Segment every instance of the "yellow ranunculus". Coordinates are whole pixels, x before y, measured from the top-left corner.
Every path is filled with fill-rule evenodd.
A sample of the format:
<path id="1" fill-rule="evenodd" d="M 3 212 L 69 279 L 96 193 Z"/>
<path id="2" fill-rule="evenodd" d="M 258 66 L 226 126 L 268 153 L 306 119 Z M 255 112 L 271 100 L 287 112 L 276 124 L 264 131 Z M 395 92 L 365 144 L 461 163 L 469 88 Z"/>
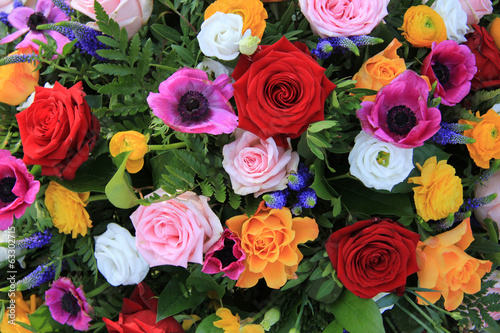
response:
<path id="1" fill-rule="evenodd" d="M 488 27 L 488 30 L 494 41 L 497 48 L 500 50 L 500 17 L 496 17 L 490 24 Z"/>
<path id="2" fill-rule="evenodd" d="M 39 72 L 37 69 L 35 72 L 36 65 L 32 62 L 24 62 L 20 63 L 14 63 L 2 66 L 0 66 L 0 102 L 1 102 L 11 105 L 18 105 L 27 99 L 27 97 L 35 91 L 35 86 L 38 86 Z M 33 49 L 29 47 L 19 49 L 9 54 L 9 56 L 14 55 L 26 55 L 33 54 Z"/>
<path id="3" fill-rule="evenodd" d="M 42 299 L 38 297 L 34 294 L 31 295 L 29 300 L 25 301 L 21 292 L 16 291 L 10 299 L 16 303 L 11 303 L 5 304 L 5 313 L 2 320 L 0 324 L 0 332 L 5 333 L 29 333 L 30 331 L 22 327 L 18 324 L 11 325 L 12 321 L 22 322 L 23 323 L 30 324 L 28 314 L 32 314 L 42 303 Z M 14 304 L 14 307 L 11 312 L 9 306 L 12 304 Z"/>
<path id="4" fill-rule="evenodd" d="M 437 158 L 434 156 L 425 161 L 423 166 L 417 163 L 418 168 L 421 172 L 421 176 L 409 178 L 407 182 L 421 185 L 413 188 L 415 205 L 416 205 L 417 214 L 422 217 L 425 221 L 445 218 L 450 214 L 455 213 L 463 203 L 463 189 L 460 178 L 455 175 L 455 169 L 444 160 L 437 162 Z"/>
<path id="5" fill-rule="evenodd" d="M 475 142 L 467 145 L 468 150 L 471 157 L 478 166 L 485 169 L 489 169 L 490 165 L 490 161 L 492 158 L 496 159 L 500 159 L 500 116 L 492 109 L 482 116 L 477 112 L 475 117 L 483 119 L 479 122 L 464 120 L 459 120 L 459 124 L 464 124 L 473 125 L 472 129 L 464 131 L 464 135 L 472 138 L 476 140 Z"/>
<path id="6" fill-rule="evenodd" d="M 116 133 L 112 138 L 109 145 L 110 152 L 113 157 L 123 152 L 132 151 L 126 163 L 126 168 L 129 173 L 136 173 L 140 171 L 144 165 L 144 155 L 148 152 L 147 137 L 136 131 L 130 130 L 132 131 L 125 131 Z"/>
<path id="7" fill-rule="evenodd" d="M 411 6 L 405 13 L 403 25 L 400 29 L 404 31 L 402 34 L 406 39 L 409 42 L 415 47 L 425 47 L 430 48 L 433 42 L 439 43 L 447 39 L 447 33 L 445 24 L 443 18 L 433 9 L 425 5 Z"/>
<path id="8" fill-rule="evenodd" d="M 68 190 L 57 182 L 51 181 L 45 192 L 45 204 L 52 218 L 52 223 L 61 233 L 72 234 L 72 238 L 76 238 L 78 234 L 85 236 L 87 233 L 88 228 L 92 228 L 92 221 L 90 220 L 88 212 L 84 208 L 87 204 L 90 192 L 78 193 Z"/>
<path id="9" fill-rule="evenodd" d="M 433 304 L 443 296 L 445 309 L 449 311 L 453 311 L 461 304 L 464 294 L 474 294 L 480 291 L 481 287 L 481 278 L 492 269 L 492 262 L 485 260 L 479 260 L 468 255 L 463 251 L 474 241 L 470 225 L 470 219 L 468 218 L 458 226 L 453 229 L 435 236 L 427 238 L 424 242 L 419 242 L 416 253 L 419 270 L 417 273 L 420 288 L 433 289 L 437 292 L 417 292 L 429 302 Z M 418 304 L 427 304 L 422 299 L 418 298 Z"/>
<path id="10" fill-rule="evenodd" d="M 229 309 L 225 308 L 220 308 L 216 311 L 216 315 L 222 319 L 213 322 L 213 326 L 224 329 L 224 333 L 264 333 L 264 329 L 261 325 L 253 324 L 247 324 L 241 325 L 240 321 L 240 317 L 238 315 L 234 316 Z"/>

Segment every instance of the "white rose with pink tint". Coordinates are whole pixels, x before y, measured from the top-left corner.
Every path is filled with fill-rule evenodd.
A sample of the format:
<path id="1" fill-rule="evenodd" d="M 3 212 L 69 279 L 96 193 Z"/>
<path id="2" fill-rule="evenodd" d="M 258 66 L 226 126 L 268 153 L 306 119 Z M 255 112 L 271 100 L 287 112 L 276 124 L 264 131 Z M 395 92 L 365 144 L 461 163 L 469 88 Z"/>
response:
<path id="1" fill-rule="evenodd" d="M 239 195 L 245 195 L 253 193 L 255 197 L 263 193 L 285 189 L 288 181 L 287 176 L 291 173 L 296 171 L 298 166 L 299 158 L 298 154 L 290 149 L 285 150 L 284 148 L 277 146 L 272 136 L 264 141 L 253 133 L 239 129 L 238 128 L 235 132 L 236 141 L 228 144 L 223 147 L 223 153 L 224 157 L 223 164 L 225 171 L 229 174 L 234 192 Z"/>
<path id="2" fill-rule="evenodd" d="M 9 14 L 12 10 L 14 7 L 14 1 L 12 0 L 0 0 L 0 12 L 3 12 Z"/>
<path id="3" fill-rule="evenodd" d="M 470 25 L 473 24 L 478 24 L 480 19 L 485 15 L 491 14 L 493 10 L 492 1 L 490 0 L 459 0 L 463 9 L 466 13 L 468 18 L 466 23 Z"/>

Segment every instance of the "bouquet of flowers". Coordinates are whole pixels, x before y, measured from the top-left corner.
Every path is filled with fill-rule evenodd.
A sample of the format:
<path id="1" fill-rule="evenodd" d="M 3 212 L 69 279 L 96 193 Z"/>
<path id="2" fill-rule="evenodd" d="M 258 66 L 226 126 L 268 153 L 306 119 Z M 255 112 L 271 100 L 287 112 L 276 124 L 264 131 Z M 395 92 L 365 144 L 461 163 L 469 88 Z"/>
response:
<path id="1" fill-rule="evenodd" d="M 352 332 L 500 332 L 500 243 L 500 39 L 500 7 L 495 0 L 0 0 L 0 332 L 241 332 L 245 333 Z"/>

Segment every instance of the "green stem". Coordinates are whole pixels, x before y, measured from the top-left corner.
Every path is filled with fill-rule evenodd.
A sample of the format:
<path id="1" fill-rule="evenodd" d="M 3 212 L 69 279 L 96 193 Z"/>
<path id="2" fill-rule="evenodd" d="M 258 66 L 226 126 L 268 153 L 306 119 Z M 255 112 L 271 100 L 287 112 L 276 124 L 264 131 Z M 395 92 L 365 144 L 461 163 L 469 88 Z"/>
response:
<path id="1" fill-rule="evenodd" d="M 108 199 L 106 195 L 107 194 L 96 194 L 98 195 L 93 195 L 89 197 L 87 201 L 90 202 L 102 200 L 106 200 Z"/>
<path id="2" fill-rule="evenodd" d="M 61 259 L 64 258 L 70 257 L 74 256 L 78 254 L 78 251 L 73 252 L 68 254 L 63 255 Z"/>
<path id="3" fill-rule="evenodd" d="M 493 225 L 494 221 L 488 218 L 484 220 L 484 222 L 486 225 L 487 233 L 490 240 L 494 242 L 498 243 L 498 236 L 496 231 Z"/>
<path id="4" fill-rule="evenodd" d="M 420 307 L 413 302 L 407 294 L 404 294 L 405 299 L 418 311 L 421 315 L 431 323 L 433 324 L 435 328 L 439 330 L 439 332 L 442 332 L 451 333 L 445 329 L 441 327 L 438 327 L 438 324 L 433 321 Z"/>
<path id="5" fill-rule="evenodd" d="M 87 298 L 91 298 L 96 296 L 101 293 L 109 287 L 110 287 L 110 284 L 107 282 L 105 282 L 105 283 L 101 285 L 93 290 L 85 294 Z"/>
<path id="6" fill-rule="evenodd" d="M 54 63 L 50 60 L 46 60 L 46 59 L 39 57 L 41 58 L 37 58 L 36 60 L 54 67 L 64 72 L 65 72 L 77 75 L 82 75 L 82 73 L 78 71 L 68 68 L 60 66 Z"/>
<path id="7" fill-rule="evenodd" d="M 328 179 L 325 180 L 329 181 L 341 179 L 347 179 L 345 178 L 351 179 L 355 179 L 357 178 L 353 177 L 349 172 L 338 176 L 328 178 Z"/>
<path id="8" fill-rule="evenodd" d="M 178 68 L 156 64 L 150 64 L 150 66 L 156 67 L 162 69 L 174 72 L 178 70 Z"/>
<path id="9" fill-rule="evenodd" d="M 179 142 L 177 143 L 170 144 L 164 145 L 148 145 L 149 149 L 151 150 L 155 150 L 160 151 L 187 147 L 187 144 L 184 142 Z"/>
<path id="10" fill-rule="evenodd" d="M 7 144 L 9 140 L 12 135 L 12 133 L 9 128 L 8 132 L 2 142 L 0 146 L 0 149 L 4 149 Z"/>

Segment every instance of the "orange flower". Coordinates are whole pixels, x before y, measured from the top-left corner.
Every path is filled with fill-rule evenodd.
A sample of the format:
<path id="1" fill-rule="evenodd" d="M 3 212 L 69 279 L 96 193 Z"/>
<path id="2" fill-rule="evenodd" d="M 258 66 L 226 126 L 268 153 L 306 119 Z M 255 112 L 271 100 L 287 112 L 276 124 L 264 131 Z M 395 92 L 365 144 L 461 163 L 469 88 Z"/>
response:
<path id="1" fill-rule="evenodd" d="M 242 35 L 247 29 L 251 29 L 251 35 L 262 39 L 263 34 L 266 26 L 267 12 L 264 7 L 262 1 L 258 0 L 218 0 L 208 6 L 204 14 L 204 18 L 205 20 L 217 12 L 237 14 L 243 18 L 243 28 Z"/>
<path id="2" fill-rule="evenodd" d="M 11 303 L 5 305 L 5 312 L 2 320 L 0 324 L 0 332 L 7 333 L 27 333 L 32 332 L 22 327 L 18 324 L 12 324 L 13 321 L 21 322 L 27 324 L 31 324 L 27 314 L 32 314 L 42 303 L 42 299 L 38 297 L 34 294 L 31 295 L 29 300 L 25 301 L 21 292 L 17 291 L 11 295 Z M 13 308 L 9 308 L 10 304 L 14 304 Z"/>
<path id="3" fill-rule="evenodd" d="M 37 64 L 26 62 L 14 63 L 2 66 L 0 66 L 0 102 L 1 102 L 11 105 L 18 105 L 27 99 L 28 96 L 35 91 L 35 86 L 38 86 L 39 72 L 38 70 L 35 71 Z M 31 47 L 19 49 L 9 54 L 9 56 L 14 55 L 25 55 L 34 54 Z"/>
<path id="4" fill-rule="evenodd" d="M 406 69 L 405 61 L 397 55 L 397 50 L 402 44 L 397 39 L 393 39 L 393 41 L 381 52 L 367 60 L 362 66 L 360 70 L 353 76 L 353 80 L 357 81 L 355 85 L 356 88 L 364 88 L 378 91 L 381 88 L 389 83 Z M 366 96 L 362 101 L 375 101 L 375 95 L 371 96 Z"/>
<path id="5" fill-rule="evenodd" d="M 213 326 L 224 329 L 224 333 L 264 333 L 264 329 L 261 325 L 253 324 L 245 324 L 247 319 L 240 323 L 240 318 L 237 313 L 235 317 L 228 308 L 220 308 L 216 311 L 216 315 L 222 319 L 213 322 Z"/>
<path id="6" fill-rule="evenodd" d="M 226 221 L 228 228 L 240 237 L 242 248 L 246 252 L 245 269 L 238 279 L 236 286 L 244 288 L 249 288 L 254 286 L 261 277 L 265 279 L 268 287 L 277 289 L 283 286 L 288 279 L 296 278 L 295 272 L 303 256 L 297 247 L 301 243 L 316 239 L 319 231 L 315 220 L 310 218 L 292 217 L 289 208 L 275 209 L 267 208 L 263 200 L 255 214 L 250 217 L 243 215 L 233 217 Z"/>
<path id="7" fill-rule="evenodd" d="M 495 43 L 496 47 L 500 50 L 500 17 L 496 17 L 490 24 L 488 27 L 488 31 L 492 37 Z"/>
<path id="8" fill-rule="evenodd" d="M 476 140 L 475 142 L 467 145 L 468 150 L 471 157 L 478 166 L 485 169 L 489 169 L 489 163 L 491 158 L 500 159 L 500 116 L 492 108 L 486 113 L 482 117 L 478 111 L 475 117 L 483 119 L 479 122 L 464 120 L 459 120 L 459 124 L 468 124 L 473 126 L 472 129 L 464 131 L 464 135 L 472 138 Z"/>
<path id="9" fill-rule="evenodd" d="M 409 42 L 415 47 L 425 47 L 430 48 L 433 42 L 439 43 L 447 39 L 446 27 L 443 18 L 433 9 L 425 5 L 419 5 L 417 6 L 412 6 L 405 12 L 403 25 L 400 29 L 404 31 L 402 34 L 406 39 Z"/>
<path id="10" fill-rule="evenodd" d="M 113 157 L 123 152 L 132 151 L 132 152 L 128 157 L 126 164 L 126 168 L 129 173 L 136 173 L 140 171 L 144 165 L 144 156 L 148 151 L 149 148 L 147 144 L 148 139 L 142 134 L 136 131 L 130 130 L 132 131 L 125 131 L 116 133 L 112 138 L 109 145 L 110 152 Z"/>
<path id="11" fill-rule="evenodd" d="M 417 249 L 417 260 L 420 271 L 417 272 L 420 288 L 424 288 L 436 290 L 436 292 L 417 292 L 429 302 L 433 304 L 443 296 L 445 309 L 449 311 L 453 311 L 461 304 L 464 294 L 473 294 L 481 290 L 481 278 L 492 269 L 492 262 L 485 260 L 479 260 L 468 255 L 464 251 L 474 240 L 470 225 L 470 219 L 466 218 L 460 225 L 453 229 L 433 237 L 429 237 L 423 242 L 419 242 Z M 418 304 L 427 304 L 427 303 L 418 297 Z"/>

